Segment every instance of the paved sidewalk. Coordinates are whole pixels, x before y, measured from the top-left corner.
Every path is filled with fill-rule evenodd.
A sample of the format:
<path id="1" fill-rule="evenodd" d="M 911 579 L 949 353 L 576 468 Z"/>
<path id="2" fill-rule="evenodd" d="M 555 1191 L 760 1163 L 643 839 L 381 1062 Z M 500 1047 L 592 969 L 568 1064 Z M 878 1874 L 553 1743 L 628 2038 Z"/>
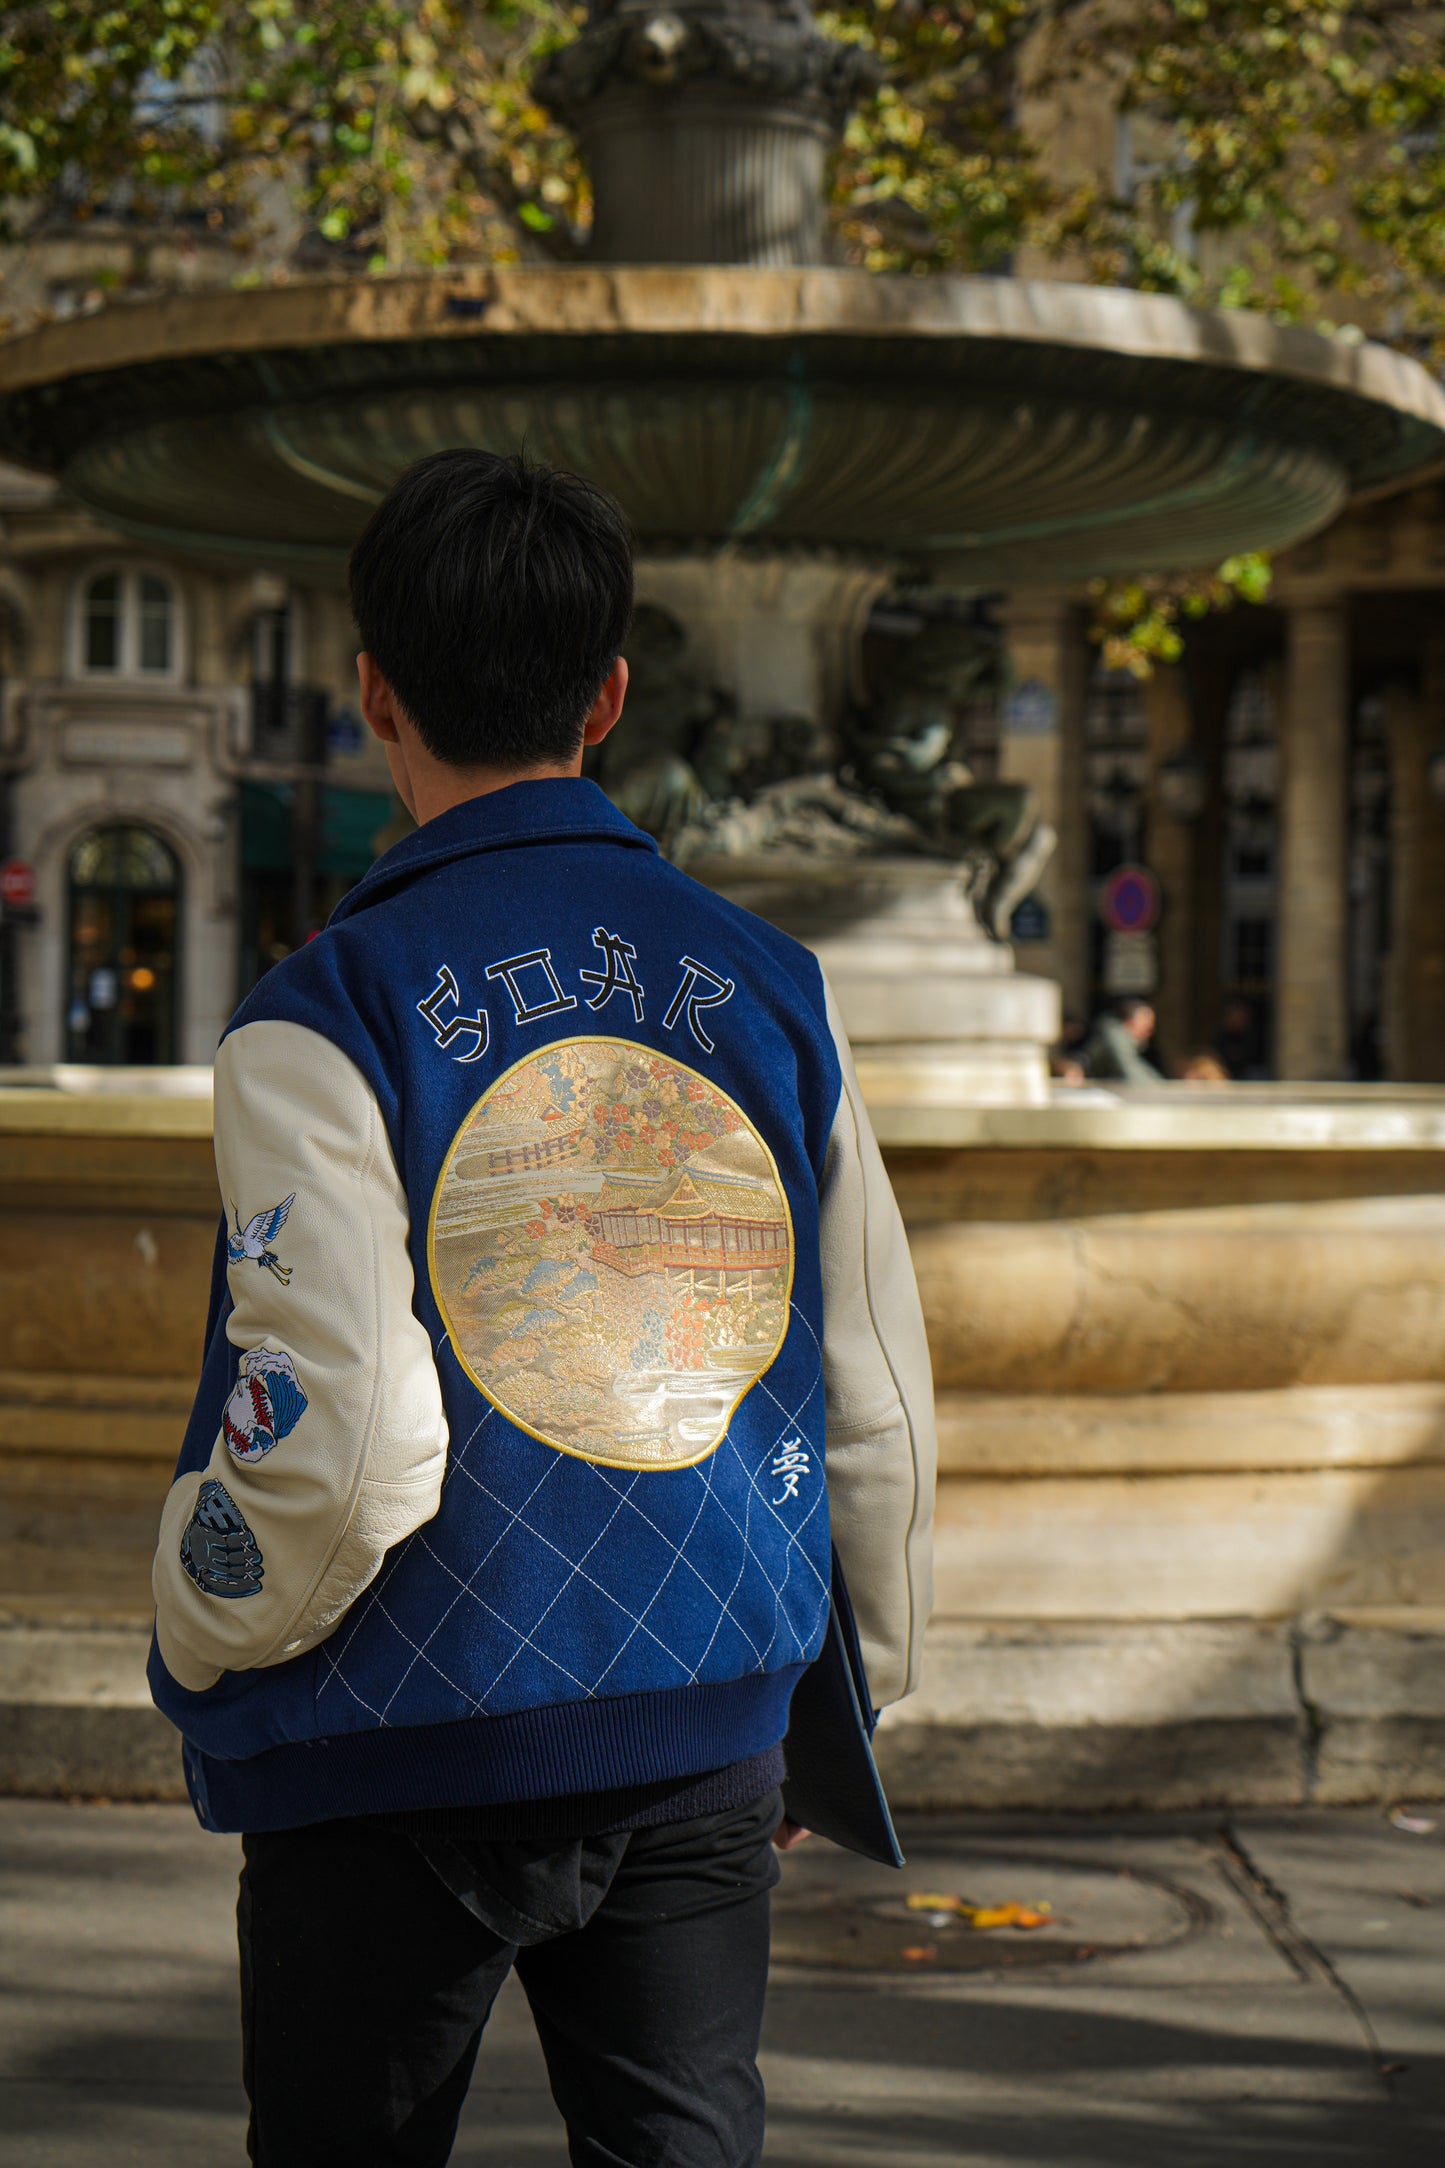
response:
<path id="1" fill-rule="evenodd" d="M 1445 1825 L 1414 1835 L 1371 1813 L 1142 1820 L 913 1822 L 907 1874 L 891 1877 L 814 1842 L 786 1862 L 764 2050 L 771 2109 L 768 2168 L 1435 2168 L 1445 2159 Z M 0 1800 L 0 2158 L 8 2168 L 223 2168 L 244 2162 L 232 1927 L 237 1845 L 201 1834 L 185 1809 Z M 505 1992 L 485 2043 L 454 2160 L 503 2168 L 565 2168 L 566 2154 L 522 1996 Z M 1054 1924 L 1036 1932 L 973 1933 L 948 1909 L 906 1907 L 907 1894 L 1051 1903 Z"/>

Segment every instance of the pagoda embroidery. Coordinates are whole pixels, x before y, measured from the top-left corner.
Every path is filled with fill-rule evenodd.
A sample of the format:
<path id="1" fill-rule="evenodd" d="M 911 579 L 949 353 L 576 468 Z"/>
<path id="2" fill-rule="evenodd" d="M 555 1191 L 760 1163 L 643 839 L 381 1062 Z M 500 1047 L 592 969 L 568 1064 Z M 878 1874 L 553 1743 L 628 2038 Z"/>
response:
<path id="1" fill-rule="evenodd" d="M 729 1281 L 746 1280 L 751 1291 L 758 1275 L 786 1270 L 789 1260 L 789 1231 L 779 1196 L 753 1139 L 745 1132 L 690 1158 L 682 1169 L 660 1181 L 641 1183 L 631 1177 L 608 1177 L 588 1226 L 593 1262 L 632 1276 L 663 1270 L 670 1280 L 683 1274 L 695 1289 L 712 1283 L 723 1293 Z"/>

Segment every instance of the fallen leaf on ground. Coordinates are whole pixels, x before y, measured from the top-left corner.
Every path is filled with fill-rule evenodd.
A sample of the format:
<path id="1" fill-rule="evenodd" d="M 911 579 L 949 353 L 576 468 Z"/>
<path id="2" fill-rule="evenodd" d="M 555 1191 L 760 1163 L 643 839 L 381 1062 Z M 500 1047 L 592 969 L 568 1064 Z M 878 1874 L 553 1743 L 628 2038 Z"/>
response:
<path id="1" fill-rule="evenodd" d="M 1053 1924 L 1051 1908 L 1046 1902 L 1032 1907 L 1015 1901 L 989 1906 L 977 1905 L 959 1895 L 931 1892 L 907 1894 L 906 1901 L 907 1908 L 936 1916 L 949 1915 L 958 1918 L 973 1931 L 989 1931 L 1004 1928 L 1030 1930 Z"/>
<path id="2" fill-rule="evenodd" d="M 970 1927 L 977 1931 L 986 1931 L 999 1928 L 1036 1929 L 1053 1924 L 1051 1914 L 1048 1910 L 1010 1902 L 998 1906 L 978 1908 L 965 1916 Z"/>

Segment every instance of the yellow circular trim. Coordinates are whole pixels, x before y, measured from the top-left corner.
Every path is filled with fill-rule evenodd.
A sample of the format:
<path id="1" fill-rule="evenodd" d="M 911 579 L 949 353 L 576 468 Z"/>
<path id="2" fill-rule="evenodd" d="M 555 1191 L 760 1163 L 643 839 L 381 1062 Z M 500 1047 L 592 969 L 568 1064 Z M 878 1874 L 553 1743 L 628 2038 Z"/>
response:
<path id="1" fill-rule="evenodd" d="M 740 1403 L 773 1367 L 785 1345 L 790 1325 L 792 1288 L 795 1275 L 796 1241 L 787 1193 L 776 1159 L 761 1132 L 734 1099 L 706 1075 L 659 1048 L 618 1037 L 579 1034 L 567 1039 L 548 1041 L 529 1054 L 520 1057 L 494 1079 L 469 1108 L 452 1139 L 436 1181 L 428 1219 L 427 1256 L 430 1283 L 455 1359 L 479 1392 L 513 1426 L 552 1450 L 591 1463 L 639 1472 L 662 1473 L 698 1465 L 718 1450 Z M 787 1277 L 782 1300 L 783 1320 L 777 1341 L 765 1364 L 747 1381 L 728 1408 L 713 1443 L 685 1460 L 645 1461 L 577 1451 L 527 1424 L 501 1401 L 471 1365 L 459 1344 L 452 1315 L 442 1293 L 436 1258 L 436 1227 L 443 1191 L 466 1132 L 481 1107 L 511 1076 L 537 1060 L 572 1046 L 604 1047 L 665 1061 L 685 1076 L 693 1077 L 734 1110 L 763 1151 L 776 1186 L 787 1231 Z"/>

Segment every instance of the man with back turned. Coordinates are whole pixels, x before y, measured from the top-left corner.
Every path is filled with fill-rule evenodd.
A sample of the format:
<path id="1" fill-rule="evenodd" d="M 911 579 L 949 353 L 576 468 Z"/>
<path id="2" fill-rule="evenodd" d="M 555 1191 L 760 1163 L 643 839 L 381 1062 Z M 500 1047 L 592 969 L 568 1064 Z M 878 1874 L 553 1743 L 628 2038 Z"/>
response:
<path id="1" fill-rule="evenodd" d="M 908 1252 L 831 997 L 810 953 L 675 870 L 579 770 L 622 713 L 634 576 L 621 514 L 595 487 L 519 458 L 455 450 L 412 467 L 373 515 L 350 564 L 363 708 L 417 829 L 375 863 L 315 940 L 274 968 L 236 1012 L 216 1059 L 215 1151 L 225 1204 L 203 1374 L 158 1541 L 152 1691 L 182 1734 L 189 1792 L 207 1828 L 244 1832 L 240 1933 L 251 2160 L 270 2168 L 446 2162 L 489 2008 L 513 1965 L 531 2004 L 575 2163 L 741 2168 L 760 2159 L 764 2098 L 756 2066 L 776 1845 L 794 1840 L 779 1797 L 791 1691 L 824 1640 L 832 1538 L 851 1588 L 874 1702 L 891 1703 L 914 1685 L 928 1600 L 934 1442 L 927 1352 Z"/>

